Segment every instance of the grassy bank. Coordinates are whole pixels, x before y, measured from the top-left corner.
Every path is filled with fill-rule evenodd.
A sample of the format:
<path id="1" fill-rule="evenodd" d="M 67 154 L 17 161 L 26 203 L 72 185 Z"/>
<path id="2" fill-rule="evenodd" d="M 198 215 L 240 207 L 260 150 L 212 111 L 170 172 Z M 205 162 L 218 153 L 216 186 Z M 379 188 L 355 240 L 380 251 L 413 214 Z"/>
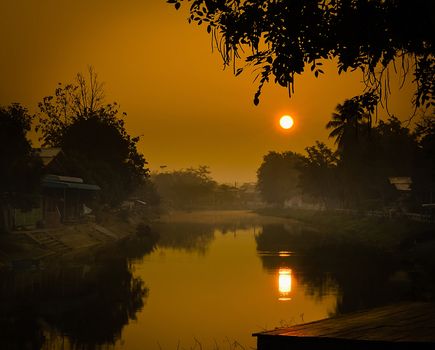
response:
<path id="1" fill-rule="evenodd" d="M 435 240 L 435 225 L 427 223 L 418 222 L 407 219 L 400 218 L 394 219 L 347 214 L 334 211 L 319 211 L 299 209 L 281 208 L 265 208 L 256 210 L 259 215 L 278 217 L 292 219 L 302 222 L 323 233 L 330 241 L 352 242 L 356 244 L 360 244 L 367 245 L 387 250 L 401 250 L 413 247 L 421 243 L 432 242 Z"/>

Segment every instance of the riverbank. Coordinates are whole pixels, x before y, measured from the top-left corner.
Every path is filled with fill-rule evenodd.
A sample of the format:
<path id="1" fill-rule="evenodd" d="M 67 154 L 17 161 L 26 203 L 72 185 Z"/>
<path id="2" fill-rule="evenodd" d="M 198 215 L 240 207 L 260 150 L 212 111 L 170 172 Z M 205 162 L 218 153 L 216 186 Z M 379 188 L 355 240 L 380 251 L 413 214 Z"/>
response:
<path id="1" fill-rule="evenodd" d="M 142 217 L 130 217 L 127 219 L 122 219 L 115 215 L 106 215 L 102 221 L 98 222 L 78 223 L 63 225 L 56 228 L 32 230 L 13 231 L 12 233 L 0 235 L 0 269 L 5 268 L 26 268 L 39 267 L 41 263 L 44 264 L 56 263 L 60 256 L 63 260 L 71 258 L 84 253 L 88 253 L 94 250 L 98 250 L 104 247 L 124 240 L 136 234 L 138 224 L 144 221 Z"/>
<path id="2" fill-rule="evenodd" d="M 294 249 L 316 261 L 322 266 L 328 266 L 332 269 L 343 264 L 348 265 L 357 260 L 371 257 L 368 261 L 377 261 L 381 256 L 380 263 L 385 264 L 384 260 L 389 260 L 391 264 L 397 271 L 389 279 L 404 282 L 413 286 L 412 291 L 408 293 L 410 299 L 435 301 L 435 278 L 433 274 L 435 267 L 435 228 L 433 224 L 417 222 L 404 219 L 392 219 L 349 215 L 335 212 L 302 210 L 298 209 L 281 209 L 267 208 L 256 211 L 261 215 L 284 218 L 289 218 L 299 221 L 308 228 L 300 237 L 292 235 L 281 235 L 279 239 L 282 242 L 287 242 L 288 247 Z M 278 238 L 265 234 L 261 237 L 261 243 L 267 247 L 273 246 L 273 241 Z"/>
<path id="3" fill-rule="evenodd" d="M 203 224 L 233 224 L 235 225 L 240 224 L 259 225 L 267 223 L 283 222 L 291 219 L 270 215 L 272 216 L 258 216 L 256 212 L 248 210 L 206 210 L 184 211 L 179 210 L 161 215 L 158 220 L 155 221 L 158 223 L 183 223 L 185 222 Z"/>
<path id="4" fill-rule="evenodd" d="M 283 218 L 296 220 L 304 223 L 315 229 L 322 230 L 330 241 L 351 241 L 357 244 L 374 247 L 381 250 L 394 251 L 401 250 L 424 243 L 432 245 L 435 253 L 435 225 L 430 223 L 418 222 L 403 218 L 389 219 L 390 218 L 363 216 L 348 214 L 335 211 L 321 211 L 287 208 L 265 208 L 254 211 L 260 215 Z"/>

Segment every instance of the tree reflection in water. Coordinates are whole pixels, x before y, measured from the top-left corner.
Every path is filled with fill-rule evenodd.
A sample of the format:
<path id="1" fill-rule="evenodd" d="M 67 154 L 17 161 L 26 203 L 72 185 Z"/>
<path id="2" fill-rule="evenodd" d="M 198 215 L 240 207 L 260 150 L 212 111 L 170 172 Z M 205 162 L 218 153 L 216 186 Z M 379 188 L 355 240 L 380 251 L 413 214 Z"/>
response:
<path id="1" fill-rule="evenodd" d="M 329 294 L 339 293 L 335 314 L 344 313 L 404 300 L 424 298 L 414 286 L 422 284 L 417 280 L 398 281 L 391 277 L 398 271 L 406 271 L 407 275 L 413 276 L 412 272 L 413 266 L 408 264 L 403 258 L 372 246 L 365 246 L 359 243 L 355 244 L 351 240 L 335 239 L 323 232 L 315 231 L 301 224 L 278 224 L 264 225 L 262 230 L 256 236 L 257 249 L 264 269 L 274 272 L 282 268 L 290 268 L 295 278 L 299 284 L 304 284 L 309 294 L 320 299 Z M 283 250 L 288 254 L 280 254 Z"/>
<path id="2" fill-rule="evenodd" d="M 235 232 L 240 229 L 251 227 L 252 225 L 240 223 L 221 223 L 217 224 L 188 222 L 180 222 L 175 225 L 173 224 L 159 224 L 154 226 L 154 228 L 158 233 L 160 238 L 158 244 L 159 247 L 167 248 L 171 248 L 179 250 L 183 250 L 189 252 L 195 252 L 201 255 L 205 255 L 207 252 L 209 247 L 214 240 L 216 230 L 219 230 L 223 234 L 227 234 L 231 232 Z"/>
<path id="3" fill-rule="evenodd" d="M 66 348 L 79 349 L 95 349 L 105 345 L 114 344 L 120 337 L 123 328 L 143 308 L 148 292 L 142 279 L 134 277 L 130 268 L 130 259 L 136 259 L 151 252 L 155 246 L 156 240 L 134 238 L 96 254 L 84 256 L 79 259 L 61 260 L 58 265 L 41 270 L 13 271 L 4 271 L 1 276 L 0 302 L 0 349 L 22 349 L 59 348 L 66 344 Z"/>

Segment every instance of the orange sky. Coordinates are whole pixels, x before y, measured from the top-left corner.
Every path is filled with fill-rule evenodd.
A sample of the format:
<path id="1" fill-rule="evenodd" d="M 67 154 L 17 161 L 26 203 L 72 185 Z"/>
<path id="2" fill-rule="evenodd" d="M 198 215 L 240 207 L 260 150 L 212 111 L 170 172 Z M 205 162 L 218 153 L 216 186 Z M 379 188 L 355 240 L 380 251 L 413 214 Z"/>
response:
<path id="1" fill-rule="evenodd" d="M 3 15 L 0 24 L 0 105 L 18 101 L 35 113 L 38 100 L 53 93 L 58 82 L 71 82 L 77 72 L 86 72 L 87 66 L 92 65 L 105 85 L 107 102 L 117 101 L 128 115 L 126 122 L 128 131 L 134 136 L 143 134 L 139 146 L 153 171 L 166 164 L 169 170 L 201 165 L 209 165 L 214 178 L 221 182 L 237 182 L 254 181 L 263 156 L 270 150 L 289 150 L 301 152 L 316 140 L 327 141 L 328 132 L 323 128 L 337 104 L 361 92 L 360 73 L 337 76 L 332 64 L 326 65 L 326 75 L 316 80 L 310 73 L 296 79 L 296 95 L 289 100 L 286 89 L 270 85 L 265 88 L 259 106 L 255 107 L 252 102 L 255 90 L 254 75 L 247 72 L 236 78 L 230 70 L 223 71 L 219 54 L 211 52 L 210 40 L 204 29 L 187 23 L 186 14 L 175 10 L 163 0 L 1 0 L 0 11 Z M 411 110 L 409 93 L 403 91 L 390 97 L 390 111 L 402 119 L 407 119 Z M 288 132 L 277 130 L 277 119 L 282 114 L 291 114 L 295 119 L 295 127 Z"/>

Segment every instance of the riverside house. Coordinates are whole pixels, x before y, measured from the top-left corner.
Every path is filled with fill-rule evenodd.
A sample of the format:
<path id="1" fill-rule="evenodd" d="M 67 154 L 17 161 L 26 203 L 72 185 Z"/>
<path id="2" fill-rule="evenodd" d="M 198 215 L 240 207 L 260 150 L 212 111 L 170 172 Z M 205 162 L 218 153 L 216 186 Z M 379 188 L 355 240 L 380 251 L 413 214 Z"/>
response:
<path id="1" fill-rule="evenodd" d="M 55 227 L 67 223 L 72 223 L 81 221 L 87 217 L 92 211 L 91 207 L 100 188 L 98 185 L 85 183 L 82 178 L 65 175 L 62 169 L 62 164 L 63 152 L 58 148 L 50 148 L 46 149 L 36 149 L 35 152 L 42 159 L 46 174 L 42 179 L 38 195 L 30 196 L 33 204 L 31 209 L 26 209 L 10 207 L 3 209 L 3 224 L 2 231 L 8 231 L 24 229 L 45 228 Z M 63 175 L 50 172 L 55 171 Z"/>

